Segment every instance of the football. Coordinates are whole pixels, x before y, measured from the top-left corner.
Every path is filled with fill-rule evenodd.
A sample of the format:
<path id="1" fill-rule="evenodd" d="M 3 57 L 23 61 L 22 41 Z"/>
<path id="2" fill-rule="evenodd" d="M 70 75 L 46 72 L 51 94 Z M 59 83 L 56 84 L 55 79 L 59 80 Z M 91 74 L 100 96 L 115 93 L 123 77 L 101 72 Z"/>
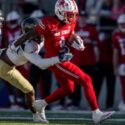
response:
<path id="1" fill-rule="evenodd" d="M 71 35 L 68 39 L 68 45 L 69 45 L 74 48 L 78 50 L 83 51 L 85 48 L 83 41 L 83 39 L 79 36 L 75 34 Z"/>

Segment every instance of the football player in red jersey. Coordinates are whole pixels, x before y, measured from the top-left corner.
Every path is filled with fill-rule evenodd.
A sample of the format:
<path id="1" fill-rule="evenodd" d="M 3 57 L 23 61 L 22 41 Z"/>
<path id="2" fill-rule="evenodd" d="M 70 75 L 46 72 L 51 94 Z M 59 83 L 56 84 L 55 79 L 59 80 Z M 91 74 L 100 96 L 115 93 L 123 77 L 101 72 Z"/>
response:
<path id="1" fill-rule="evenodd" d="M 121 14 L 123 15 L 120 15 L 117 21 L 118 25 L 118 26 L 117 30 L 113 33 L 112 37 L 113 47 L 113 57 L 114 71 L 115 75 L 119 75 L 120 77 L 121 86 L 122 92 L 122 96 L 123 102 L 119 105 L 119 109 L 122 110 L 124 110 L 125 112 L 125 14 Z"/>
<path id="2" fill-rule="evenodd" d="M 43 18 L 42 17 L 41 23 L 35 27 L 35 30 L 29 32 L 20 38 L 15 44 L 16 45 L 20 44 L 26 39 L 34 37 L 34 35 L 39 34 L 39 35 L 44 37 L 45 41 L 45 58 L 52 57 L 65 50 L 70 51 L 70 47 L 72 47 L 78 50 L 84 50 L 84 45 L 82 40 L 79 36 L 75 35 L 74 30 L 75 27 L 78 14 L 78 9 L 76 4 L 74 0 L 57 0 L 56 4 L 55 5 L 55 16 L 51 16 Z M 42 100 L 36 100 L 34 103 L 34 107 L 36 107 L 39 112 L 43 113 L 43 116 L 45 116 L 45 110 L 44 110 L 47 105 L 59 99 L 61 99 L 69 94 L 74 92 L 74 82 L 81 84 L 84 89 L 85 95 L 88 102 L 91 108 L 92 112 L 92 117 L 95 123 L 98 123 L 110 117 L 114 112 L 114 111 L 110 112 L 106 112 L 104 113 L 101 111 L 99 109 L 96 98 L 94 90 L 92 85 L 92 81 L 89 75 L 86 74 L 75 65 L 69 61 L 66 61 L 66 62 L 59 64 L 53 66 L 49 68 L 55 75 L 57 80 L 61 87 L 56 90 L 50 95 L 44 99 Z"/>

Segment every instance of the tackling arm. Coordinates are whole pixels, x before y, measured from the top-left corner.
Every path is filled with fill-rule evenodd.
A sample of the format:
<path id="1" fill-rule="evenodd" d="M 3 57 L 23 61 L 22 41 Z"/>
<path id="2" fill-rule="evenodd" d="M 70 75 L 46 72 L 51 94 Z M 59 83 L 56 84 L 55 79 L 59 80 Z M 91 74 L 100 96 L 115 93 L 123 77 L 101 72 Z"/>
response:
<path id="1" fill-rule="evenodd" d="M 41 69 L 46 69 L 50 66 L 54 66 L 52 65 L 56 64 L 60 62 L 58 57 L 44 58 L 46 59 L 41 58 L 41 56 L 35 53 L 24 53 L 25 58 L 29 59 L 27 60 L 29 61 Z"/>
<path id="2" fill-rule="evenodd" d="M 47 69 L 49 67 L 61 62 L 67 61 L 71 60 L 73 56 L 72 55 L 71 53 L 66 53 L 62 54 L 64 53 L 60 54 L 59 55 L 59 56 L 48 58 L 43 58 L 45 59 L 41 58 L 41 56 L 35 53 L 24 53 L 26 52 L 23 53 L 26 59 L 41 69 Z"/>
<path id="3" fill-rule="evenodd" d="M 37 36 L 38 35 L 36 30 L 34 29 L 30 30 L 30 31 L 26 33 L 21 35 L 18 39 L 14 41 L 12 45 L 10 46 L 12 50 L 15 50 L 16 47 L 23 44 L 26 40 L 30 40 Z"/>

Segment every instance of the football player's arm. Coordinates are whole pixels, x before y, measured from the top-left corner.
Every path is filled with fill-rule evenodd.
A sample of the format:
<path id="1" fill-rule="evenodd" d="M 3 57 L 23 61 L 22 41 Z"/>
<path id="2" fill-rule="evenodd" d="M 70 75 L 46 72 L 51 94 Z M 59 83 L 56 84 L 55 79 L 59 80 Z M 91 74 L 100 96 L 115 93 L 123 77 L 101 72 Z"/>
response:
<path id="1" fill-rule="evenodd" d="M 38 67 L 43 70 L 43 69 L 47 69 L 49 67 L 54 65 L 58 63 L 60 63 L 60 61 L 58 57 L 54 57 L 48 58 L 43 59 L 41 56 L 35 53 L 24 53 L 25 58 L 30 62 Z"/>
<path id="2" fill-rule="evenodd" d="M 43 43 L 39 44 L 33 41 L 31 42 L 27 41 L 24 45 L 24 47 L 21 47 L 22 53 L 23 55 L 27 60 L 35 65 L 41 69 L 45 69 L 58 63 L 65 61 L 71 60 L 72 56 L 72 54 L 70 53 L 59 53 L 59 55 L 55 57 L 47 58 L 43 59 L 39 54 L 38 56 L 38 53 L 43 46 L 41 44 Z M 40 48 L 38 47 L 39 45 L 40 47 Z"/>
<path id="3" fill-rule="evenodd" d="M 16 47 L 22 44 L 27 40 L 30 40 L 34 38 L 40 36 L 38 37 L 42 37 L 42 34 L 43 36 L 46 31 L 45 25 L 42 23 L 42 20 L 39 25 L 36 25 L 33 29 L 26 33 L 20 36 L 20 38 L 18 38 L 14 43 L 15 48 Z"/>
<path id="4" fill-rule="evenodd" d="M 46 69 L 51 66 L 56 65 L 54 64 L 61 63 L 62 62 L 71 60 L 73 56 L 71 53 L 67 53 L 63 54 L 65 53 L 60 54 L 57 56 L 49 58 L 43 58 L 39 55 L 35 53 L 28 53 L 24 52 L 23 54 L 24 56 L 27 60 L 41 69 Z"/>
<path id="5" fill-rule="evenodd" d="M 11 47 L 11 49 L 15 50 L 16 47 L 23 44 L 26 40 L 30 40 L 34 38 L 38 35 L 37 31 L 34 29 L 30 30 L 30 31 L 26 33 L 21 35 L 18 39 L 16 39 L 10 47 Z"/>

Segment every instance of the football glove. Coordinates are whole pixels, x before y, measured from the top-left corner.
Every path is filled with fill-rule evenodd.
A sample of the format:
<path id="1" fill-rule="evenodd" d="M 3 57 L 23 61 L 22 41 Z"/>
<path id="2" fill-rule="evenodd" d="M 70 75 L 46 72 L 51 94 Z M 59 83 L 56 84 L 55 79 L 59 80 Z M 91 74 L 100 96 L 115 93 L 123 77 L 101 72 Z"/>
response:
<path id="1" fill-rule="evenodd" d="M 82 41 L 81 37 L 77 36 L 77 38 L 72 42 L 71 47 L 76 48 L 74 49 L 82 51 L 86 48 L 85 47 L 83 43 L 83 39 Z"/>
<path id="2" fill-rule="evenodd" d="M 73 56 L 72 53 L 68 52 L 70 51 L 68 47 L 66 46 L 65 46 L 59 51 L 59 55 L 58 55 L 60 62 L 69 61 L 71 60 Z"/>
<path id="3" fill-rule="evenodd" d="M 72 53 L 67 52 L 69 53 L 65 53 L 61 52 L 63 53 L 59 53 L 58 57 L 59 57 L 60 62 L 69 61 L 71 60 L 73 56 Z"/>

